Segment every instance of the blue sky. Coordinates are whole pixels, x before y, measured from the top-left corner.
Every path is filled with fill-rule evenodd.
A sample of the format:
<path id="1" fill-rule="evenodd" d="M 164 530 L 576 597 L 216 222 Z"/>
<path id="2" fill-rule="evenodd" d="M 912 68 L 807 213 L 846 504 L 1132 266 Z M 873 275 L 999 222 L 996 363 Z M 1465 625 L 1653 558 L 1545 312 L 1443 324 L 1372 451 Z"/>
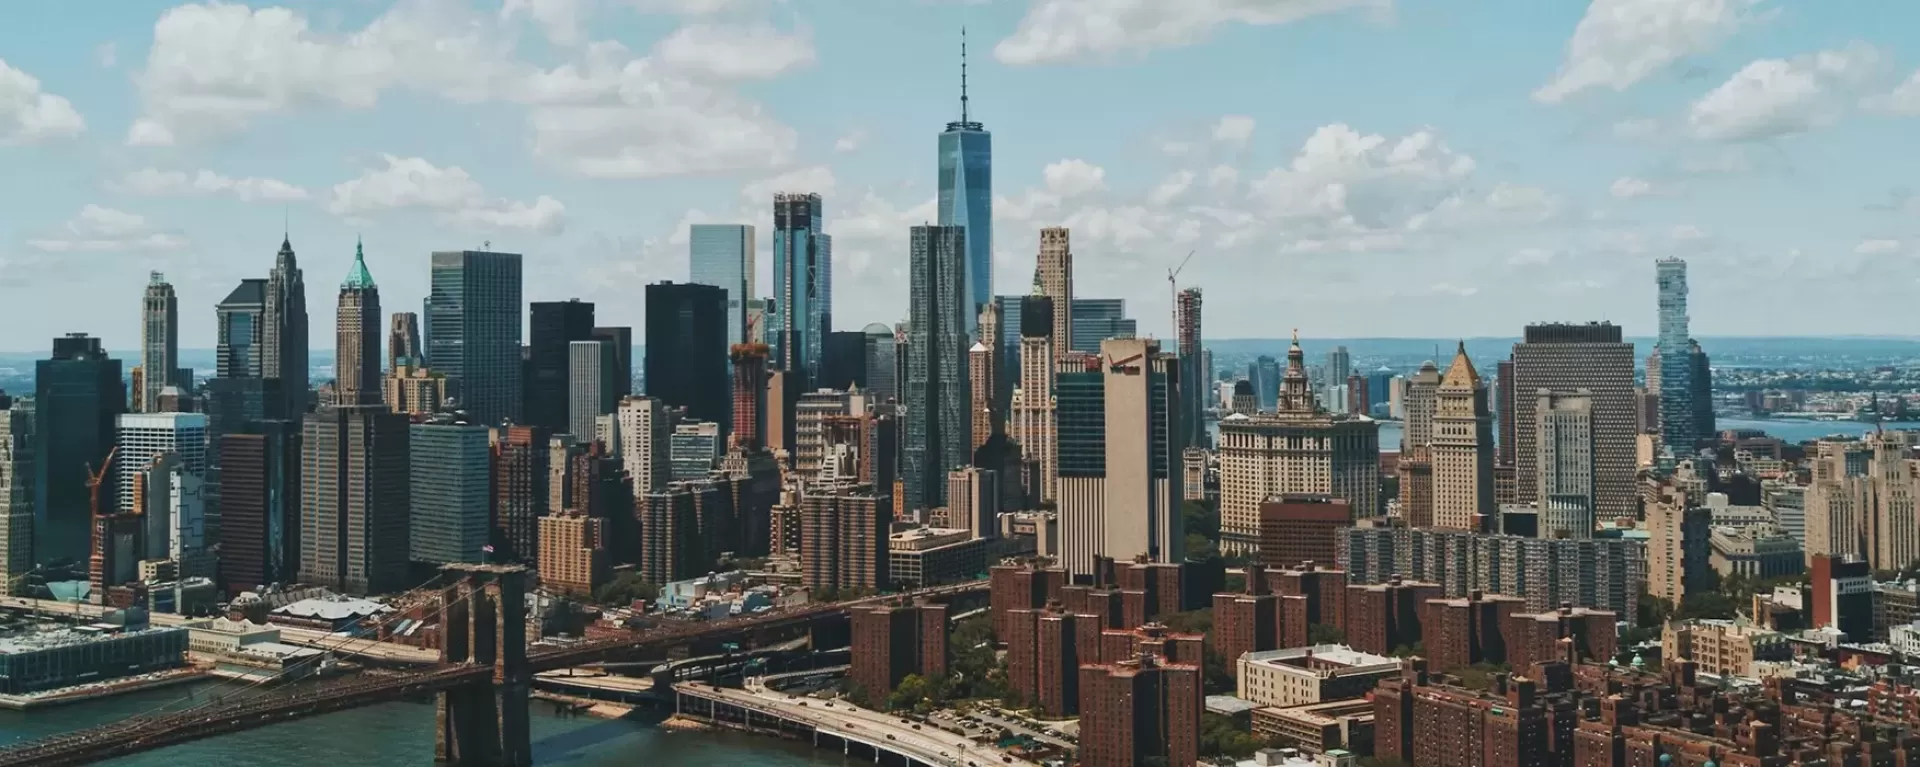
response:
<path id="1" fill-rule="evenodd" d="M 242 277 L 265 276 L 285 221 L 308 275 L 316 345 L 331 346 L 333 293 L 360 235 L 389 309 L 417 308 L 431 250 L 492 245 L 528 255 L 527 297 L 597 301 L 602 323 L 640 326 L 643 285 L 684 276 L 687 224 L 752 222 L 767 235 L 773 191 L 820 191 L 836 247 L 836 325 L 853 328 L 906 315 L 906 228 L 933 218 L 936 133 L 957 114 L 959 28 L 969 32 L 973 115 L 995 133 L 996 288 L 1025 293 L 1041 226 L 1072 227 L 1080 295 L 1125 297 L 1145 332 L 1166 332 L 1168 267 L 1198 250 L 1179 280 L 1206 290 L 1206 335 L 1223 337 L 1512 335 L 1527 321 L 1607 319 L 1652 332 L 1654 258 L 1675 254 L 1690 261 L 1697 335 L 1912 334 L 1892 311 L 1853 310 L 1862 304 L 1907 305 L 1920 277 L 1920 40 L 1920 4 L 1742 0 L 1060 0 L 346 0 L 240 5 L 115 0 L 113 14 L 81 13 L 73 3 L 9 3 L 0 52 L 0 349 L 39 350 L 53 334 L 82 329 L 130 349 L 147 271 L 164 270 L 181 295 L 184 346 L 212 344 L 212 305 Z M 762 253 L 760 293 L 772 292 Z"/>

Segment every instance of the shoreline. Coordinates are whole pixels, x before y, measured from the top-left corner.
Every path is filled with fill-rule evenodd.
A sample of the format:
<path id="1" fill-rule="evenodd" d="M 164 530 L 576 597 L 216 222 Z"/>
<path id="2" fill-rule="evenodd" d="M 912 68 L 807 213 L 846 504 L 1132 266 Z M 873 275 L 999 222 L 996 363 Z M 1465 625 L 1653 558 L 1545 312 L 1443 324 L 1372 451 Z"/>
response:
<path id="1" fill-rule="evenodd" d="M 105 699 L 124 694 L 160 688 L 188 682 L 205 680 L 215 676 L 206 670 L 189 668 L 176 673 L 154 678 L 117 683 L 101 683 L 96 687 L 78 687 L 62 688 L 46 693 L 28 696 L 0 695 L 0 709 L 26 711 Z"/>

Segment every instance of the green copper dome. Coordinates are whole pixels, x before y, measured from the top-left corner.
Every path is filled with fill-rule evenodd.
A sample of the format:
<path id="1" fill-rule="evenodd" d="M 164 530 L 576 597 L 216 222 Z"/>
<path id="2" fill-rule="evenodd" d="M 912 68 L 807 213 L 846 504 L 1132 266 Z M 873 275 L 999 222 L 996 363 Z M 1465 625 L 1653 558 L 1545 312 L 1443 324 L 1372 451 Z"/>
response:
<path id="1" fill-rule="evenodd" d="M 373 289 L 377 287 L 364 261 L 364 253 L 362 244 L 357 240 L 355 259 L 349 274 L 342 284 L 342 289 Z"/>

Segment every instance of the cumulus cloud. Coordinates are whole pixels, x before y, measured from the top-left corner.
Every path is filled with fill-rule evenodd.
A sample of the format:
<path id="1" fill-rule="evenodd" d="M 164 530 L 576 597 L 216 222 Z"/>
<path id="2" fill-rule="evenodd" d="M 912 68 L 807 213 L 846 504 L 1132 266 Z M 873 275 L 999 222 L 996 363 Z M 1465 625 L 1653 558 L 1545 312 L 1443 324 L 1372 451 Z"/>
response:
<path id="1" fill-rule="evenodd" d="M 1664 195 L 1671 194 L 1673 190 L 1667 185 L 1643 178 L 1628 176 L 1617 178 L 1610 186 L 1609 191 L 1612 197 L 1622 200 L 1629 200 L 1643 197 Z"/>
<path id="2" fill-rule="evenodd" d="M 1744 141 L 1765 139 L 1801 133 L 1832 122 L 1852 104 L 1854 91 L 1882 65 L 1884 57 L 1870 45 L 1858 44 L 1842 50 L 1827 51 L 1786 59 L 1761 59 L 1748 64 L 1727 81 L 1692 104 L 1687 117 L 1690 132 L 1698 138 L 1722 141 Z"/>
<path id="3" fill-rule="evenodd" d="M 58 231 L 26 240 L 28 247 L 47 253 L 178 251 L 188 246 L 189 241 L 178 232 L 152 227 L 143 216 L 88 203 Z"/>
<path id="4" fill-rule="evenodd" d="M 1196 174 L 1191 171 L 1181 170 L 1170 175 L 1156 186 L 1148 196 L 1149 201 L 1157 205 L 1166 205 L 1183 196 L 1195 181 Z"/>
<path id="5" fill-rule="evenodd" d="M 1875 255 L 1899 252 L 1903 246 L 1901 241 L 1890 239 L 1868 239 L 1860 242 L 1854 249 L 1855 253 L 1865 255 Z"/>
<path id="6" fill-rule="evenodd" d="M 588 9 L 584 0 L 505 0 L 499 15 L 504 20 L 511 20 L 523 16 L 542 29 L 550 41 L 560 45 L 576 45 L 584 39 L 584 24 Z"/>
<path id="7" fill-rule="evenodd" d="M 1270 213 L 1281 217 L 1311 219 L 1348 228 L 1377 229 L 1401 223 L 1449 198 L 1475 170 L 1475 160 L 1446 146 L 1435 132 L 1422 130 L 1393 141 L 1377 134 L 1362 134 L 1343 123 L 1320 127 L 1304 144 L 1287 167 L 1273 169 L 1251 183 L 1253 197 L 1264 203 Z"/>
<path id="8" fill-rule="evenodd" d="M 859 129 L 855 129 L 839 137 L 834 143 L 833 150 L 837 153 L 847 153 L 857 151 L 865 142 L 867 138 L 866 131 Z"/>
<path id="9" fill-rule="evenodd" d="M 1228 24 L 1271 25 L 1287 23 L 1314 16 L 1354 9 L 1389 10 L 1390 0 L 1124 0 L 1036 0 L 1010 36 L 995 46 L 995 58 L 1006 64 L 1044 64 L 1189 45 L 1205 39 L 1215 29 Z"/>
<path id="10" fill-rule="evenodd" d="M 43 91 L 38 79 L 0 59 L 0 145 L 30 144 L 45 140 L 71 137 L 85 130 L 85 121 L 66 98 Z"/>
<path id="11" fill-rule="evenodd" d="M 502 199 L 488 196 L 481 185 L 460 167 L 440 168 L 421 158 L 383 155 L 386 167 L 366 170 L 360 177 L 333 186 L 327 207 L 330 212 L 343 217 L 367 217 L 387 212 L 412 209 L 437 212 L 446 222 L 492 230 L 509 230 L 548 235 L 561 233 L 565 224 L 565 206 L 544 194 L 529 202 Z"/>
<path id="12" fill-rule="evenodd" d="M 165 197 L 201 197 L 221 195 L 230 196 L 243 202 L 279 202 L 304 201 L 312 197 L 306 189 L 276 179 L 266 178 L 232 178 L 204 169 L 190 174 L 184 171 L 146 168 L 130 172 L 108 183 L 109 190 L 131 195 Z"/>
<path id="13" fill-rule="evenodd" d="M 1256 126 L 1254 118 L 1241 115 L 1229 115 L 1221 118 L 1213 129 L 1212 136 L 1215 141 L 1237 147 L 1244 145 L 1250 140 Z"/>
<path id="14" fill-rule="evenodd" d="M 1569 41 L 1561 67 L 1552 80 L 1533 93 L 1535 100 L 1556 104 L 1577 93 L 1597 87 L 1623 91 L 1684 58 L 1716 48 L 1741 27 L 1762 17 L 1761 0 L 1593 0 Z"/>
<path id="15" fill-rule="evenodd" d="M 1920 70 L 1915 73 L 1890 92 L 1880 97 L 1871 100 L 1870 105 L 1883 110 L 1906 115 L 1920 115 Z"/>
<path id="16" fill-rule="evenodd" d="M 661 64 L 679 73 L 722 80 L 766 79 L 815 62 L 816 55 L 810 34 L 782 32 L 769 25 L 729 26 L 698 24 L 680 28 L 654 46 L 654 56 Z"/>
<path id="17" fill-rule="evenodd" d="M 1064 198 L 1077 196 L 1102 189 L 1105 185 L 1105 169 L 1079 159 L 1065 159 L 1048 165 L 1042 170 L 1047 190 Z"/>

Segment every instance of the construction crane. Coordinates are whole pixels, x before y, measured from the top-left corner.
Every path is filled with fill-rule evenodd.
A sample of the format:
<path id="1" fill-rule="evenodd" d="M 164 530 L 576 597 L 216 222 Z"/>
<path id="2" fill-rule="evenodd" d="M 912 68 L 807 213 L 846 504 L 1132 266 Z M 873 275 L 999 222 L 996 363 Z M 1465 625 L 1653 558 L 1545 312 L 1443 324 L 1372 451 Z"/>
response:
<path id="1" fill-rule="evenodd" d="M 1172 321 L 1171 328 L 1176 349 L 1179 341 L 1179 313 L 1177 277 L 1198 251 L 1190 251 L 1177 266 L 1168 270 L 1167 275 L 1170 293 L 1170 309 L 1172 313 Z"/>

